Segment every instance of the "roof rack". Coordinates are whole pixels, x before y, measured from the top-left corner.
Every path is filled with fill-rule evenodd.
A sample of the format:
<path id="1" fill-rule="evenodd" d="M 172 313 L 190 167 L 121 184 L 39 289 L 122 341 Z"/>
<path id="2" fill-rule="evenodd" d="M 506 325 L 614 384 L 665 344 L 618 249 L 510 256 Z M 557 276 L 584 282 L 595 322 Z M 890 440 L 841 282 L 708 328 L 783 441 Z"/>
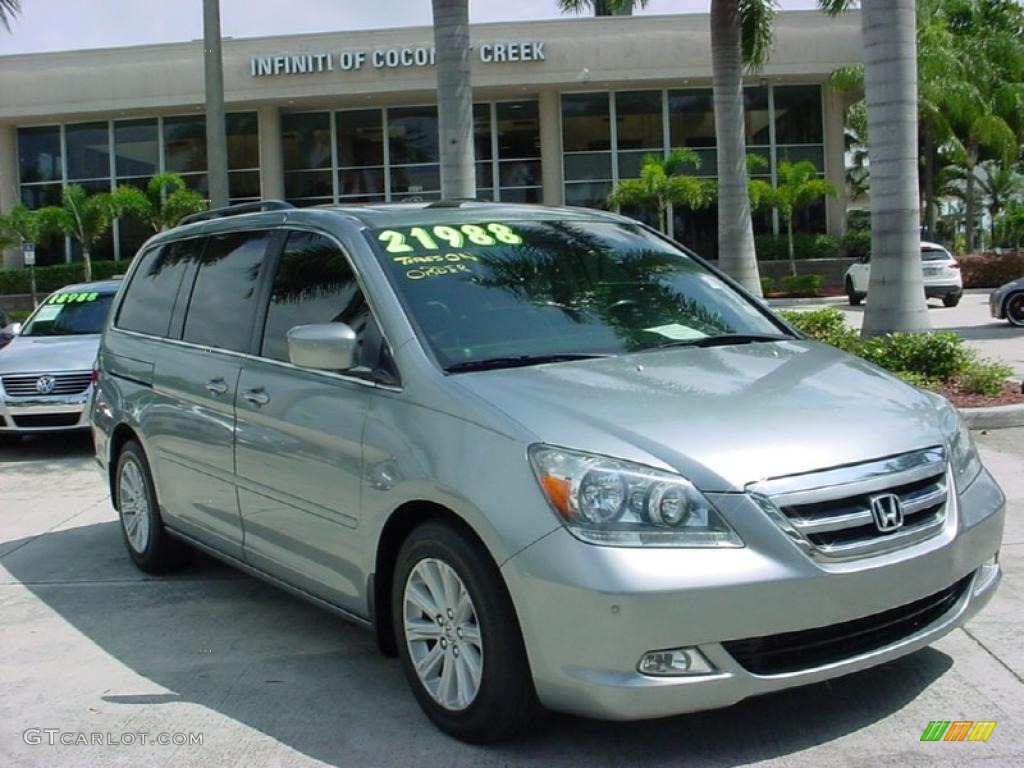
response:
<path id="1" fill-rule="evenodd" d="M 179 226 L 202 221 L 247 213 L 269 211 L 293 209 L 294 205 L 280 200 L 267 200 L 227 206 L 191 214 L 180 219 Z"/>

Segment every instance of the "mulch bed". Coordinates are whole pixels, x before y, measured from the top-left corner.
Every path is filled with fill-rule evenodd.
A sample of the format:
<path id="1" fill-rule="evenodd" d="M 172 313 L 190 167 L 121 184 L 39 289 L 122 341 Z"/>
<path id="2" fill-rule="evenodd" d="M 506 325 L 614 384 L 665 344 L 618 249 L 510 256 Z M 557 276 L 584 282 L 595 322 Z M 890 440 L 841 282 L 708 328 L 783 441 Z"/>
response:
<path id="1" fill-rule="evenodd" d="M 1006 382 L 1001 393 L 995 396 L 968 393 L 953 385 L 942 385 L 935 387 L 935 391 L 947 398 L 957 407 L 974 407 L 997 406 L 1020 404 L 1024 404 L 1024 394 L 1021 390 L 1021 383 Z"/>

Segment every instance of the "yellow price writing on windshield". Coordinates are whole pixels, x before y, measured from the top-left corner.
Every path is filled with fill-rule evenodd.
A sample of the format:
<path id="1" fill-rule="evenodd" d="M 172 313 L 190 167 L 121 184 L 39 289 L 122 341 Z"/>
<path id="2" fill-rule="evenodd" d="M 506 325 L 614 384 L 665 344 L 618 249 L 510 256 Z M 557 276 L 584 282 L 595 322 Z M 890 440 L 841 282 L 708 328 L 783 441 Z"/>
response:
<path id="1" fill-rule="evenodd" d="M 407 254 L 419 250 L 435 250 L 451 248 L 462 248 L 468 245 L 484 246 L 511 245 L 520 245 L 523 241 L 522 237 L 507 225 L 498 223 L 489 223 L 481 225 L 471 224 L 457 225 L 437 225 L 429 229 L 422 227 L 412 227 L 407 230 L 383 230 L 378 235 L 378 240 L 385 244 L 385 251 L 394 254 Z"/>
<path id="2" fill-rule="evenodd" d="M 98 292 L 85 292 L 77 293 L 70 292 L 66 293 L 60 293 L 50 297 L 49 304 L 55 304 L 76 303 L 94 301 L 98 298 Z"/>

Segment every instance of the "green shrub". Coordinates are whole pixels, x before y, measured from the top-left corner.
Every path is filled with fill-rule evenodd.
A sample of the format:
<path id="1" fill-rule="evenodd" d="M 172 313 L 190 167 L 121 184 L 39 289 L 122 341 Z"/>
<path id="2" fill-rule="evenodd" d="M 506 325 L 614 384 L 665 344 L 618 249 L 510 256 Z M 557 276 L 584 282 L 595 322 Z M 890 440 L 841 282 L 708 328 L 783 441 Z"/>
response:
<path id="1" fill-rule="evenodd" d="M 849 258 L 861 259 L 869 254 L 871 246 L 871 232 L 866 230 L 851 229 L 846 232 L 842 239 L 841 244 L 842 250 L 844 255 Z"/>
<path id="2" fill-rule="evenodd" d="M 972 359 L 957 378 L 957 383 L 967 392 L 992 396 L 998 395 L 1001 391 L 1004 383 L 1013 373 L 1013 369 L 1009 366 L 997 361 Z"/>
<path id="3" fill-rule="evenodd" d="M 820 296 L 824 285 L 824 276 L 819 274 L 806 274 L 804 275 L 791 275 L 782 277 L 781 282 L 783 290 L 787 295 L 804 296 Z"/>
<path id="4" fill-rule="evenodd" d="M 805 311 L 783 311 L 779 313 L 785 320 L 802 332 L 815 339 L 832 345 L 847 352 L 856 352 L 860 341 L 858 333 L 847 325 L 844 314 L 837 309 L 829 307 L 820 309 Z"/>
<path id="5" fill-rule="evenodd" d="M 929 389 L 934 388 L 942 383 L 923 375 L 915 372 L 907 371 L 894 372 L 899 378 L 912 385 L 920 388 Z"/>
<path id="6" fill-rule="evenodd" d="M 794 236 L 794 254 L 796 259 L 811 259 L 834 258 L 840 255 L 840 245 L 837 239 L 827 234 L 797 233 Z M 788 249 L 787 238 L 782 235 L 757 235 L 755 239 L 755 248 L 758 260 L 788 260 Z"/>
<path id="7" fill-rule="evenodd" d="M 892 372 L 908 372 L 915 373 L 930 379 L 946 382 L 964 370 L 974 357 L 961 338 L 951 331 L 931 333 L 895 333 L 871 338 L 861 342 L 859 354 L 871 362 Z"/>
<path id="8" fill-rule="evenodd" d="M 37 293 L 48 293 L 73 283 L 80 282 L 84 279 L 82 262 L 74 262 L 70 264 L 64 264 L 35 268 Z M 0 269 L 0 294 L 27 294 L 31 291 L 30 270 L 19 268 Z M 105 279 L 124 272 L 128 268 L 130 261 L 92 261 L 93 280 Z"/>
<path id="9" fill-rule="evenodd" d="M 1001 254 L 988 254 L 977 256 L 962 257 L 959 261 L 965 288 L 995 288 L 1016 279 L 1024 276 L 1024 252 L 1013 252 Z"/>
<path id="10" fill-rule="evenodd" d="M 774 291 L 775 285 L 775 279 L 769 276 L 762 276 L 760 279 L 762 294 L 766 295 Z"/>

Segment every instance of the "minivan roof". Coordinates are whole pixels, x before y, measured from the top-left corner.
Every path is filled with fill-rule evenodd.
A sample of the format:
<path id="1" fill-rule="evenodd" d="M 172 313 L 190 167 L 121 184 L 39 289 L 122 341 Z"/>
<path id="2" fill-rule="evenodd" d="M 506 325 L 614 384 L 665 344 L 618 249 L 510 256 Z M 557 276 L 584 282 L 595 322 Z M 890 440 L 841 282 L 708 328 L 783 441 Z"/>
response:
<path id="1" fill-rule="evenodd" d="M 87 291 L 101 293 L 116 293 L 120 285 L 120 279 L 113 279 L 109 280 L 86 282 L 66 285 L 56 291 L 57 293 L 74 292 L 83 292 Z"/>

